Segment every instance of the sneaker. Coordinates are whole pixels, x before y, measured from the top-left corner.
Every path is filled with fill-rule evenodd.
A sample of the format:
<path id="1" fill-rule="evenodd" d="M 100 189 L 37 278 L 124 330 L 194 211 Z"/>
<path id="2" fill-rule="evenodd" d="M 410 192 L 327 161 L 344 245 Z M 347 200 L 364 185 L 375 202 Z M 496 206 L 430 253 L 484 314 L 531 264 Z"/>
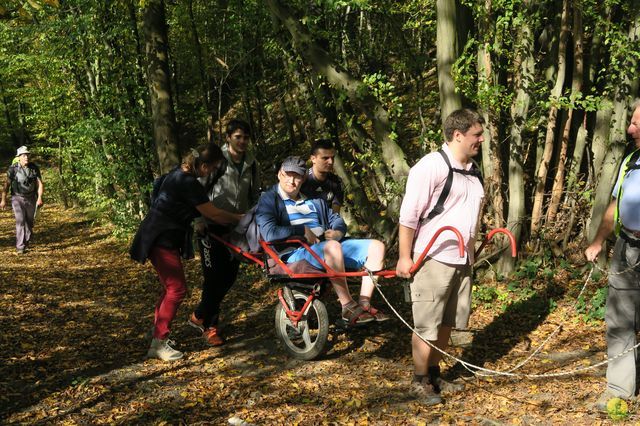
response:
<path id="1" fill-rule="evenodd" d="M 155 358 L 159 359 L 163 361 L 173 361 L 178 360 L 182 358 L 184 354 L 183 353 L 172 348 L 170 345 L 175 345 L 175 342 L 168 339 L 161 339 L 153 338 L 149 349 L 147 353 L 147 358 Z"/>
<path id="2" fill-rule="evenodd" d="M 204 323 L 204 319 L 198 319 L 195 314 L 195 312 L 191 314 L 191 315 L 187 322 L 188 325 L 196 329 L 202 334 L 205 330 Z"/>
<path id="3" fill-rule="evenodd" d="M 206 329 L 203 333 L 203 338 L 208 345 L 213 346 L 220 346 L 225 343 L 224 339 L 220 336 L 218 327 L 213 326 Z"/>
<path id="4" fill-rule="evenodd" d="M 433 386 L 426 377 L 420 382 L 412 381 L 410 391 L 411 394 L 421 403 L 428 406 L 440 404 L 444 401 L 441 396 L 437 394 Z"/>
<path id="5" fill-rule="evenodd" d="M 346 322 L 351 325 L 356 325 L 363 324 L 371 322 L 375 320 L 373 316 L 369 313 L 364 310 L 362 306 L 356 304 L 353 306 L 346 306 L 342 308 L 342 319 Z"/>
<path id="6" fill-rule="evenodd" d="M 447 394 L 459 392 L 464 390 L 465 386 L 463 383 L 459 383 L 451 382 L 446 380 L 441 377 L 437 377 L 434 382 L 434 390 L 438 393 L 445 393 Z"/>
<path id="7" fill-rule="evenodd" d="M 596 401 L 593 406 L 595 410 L 600 412 L 607 413 L 608 412 L 607 408 L 607 404 L 610 399 L 619 397 L 610 389 L 606 389 L 600 396 Z"/>
<path id="8" fill-rule="evenodd" d="M 25 254 L 25 249 L 17 249 L 16 251 L 17 255 L 21 255 Z"/>

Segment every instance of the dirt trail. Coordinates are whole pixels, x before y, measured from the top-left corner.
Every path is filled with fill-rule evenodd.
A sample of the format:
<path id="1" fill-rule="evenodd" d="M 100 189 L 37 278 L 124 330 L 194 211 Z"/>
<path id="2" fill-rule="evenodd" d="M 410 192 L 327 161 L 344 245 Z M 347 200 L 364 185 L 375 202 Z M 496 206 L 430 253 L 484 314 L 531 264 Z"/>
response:
<path id="1" fill-rule="evenodd" d="M 38 215 L 32 251 L 20 257 L 15 253 L 13 216 L 10 210 L 0 211 L 0 349 L 0 424 L 227 424 L 231 418 L 237 424 L 395 424 L 465 423 L 488 424 L 609 424 L 607 418 L 588 409 L 603 387 L 602 369 L 585 375 L 543 380 L 467 379 L 467 389 L 435 407 L 423 407 L 407 394 L 411 362 L 408 330 L 397 320 L 332 337 L 333 348 L 319 361 L 301 362 L 287 357 L 275 338 L 273 315 L 276 289 L 265 281 L 257 267 L 247 267 L 225 302 L 223 326 L 228 345 L 209 349 L 185 322 L 199 297 L 199 264 L 194 260 L 186 264 L 191 293 L 180 309 L 172 336 L 187 354 L 187 359 L 170 364 L 143 359 L 148 345 L 143 336 L 150 327 L 158 285 L 152 268 L 129 261 L 125 245 L 112 239 L 108 228 L 92 224 L 79 211 L 48 204 Z M 488 368 L 504 368 L 521 360 L 561 322 L 565 324 L 563 332 L 524 371 L 541 373 L 560 363 L 567 369 L 604 359 L 603 325 L 588 326 L 578 320 L 568 307 L 572 300 L 568 297 L 551 314 L 531 315 L 531 308 L 495 312 L 482 308 L 473 313 L 471 340 L 452 351 Z M 400 286 L 384 286 L 384 291 L 408 319 L 411 311 L 402 301 Z M 335 316 L 335 301 L 326 301 Z M 634 413 L 627 421 L 639 421 Z"/>

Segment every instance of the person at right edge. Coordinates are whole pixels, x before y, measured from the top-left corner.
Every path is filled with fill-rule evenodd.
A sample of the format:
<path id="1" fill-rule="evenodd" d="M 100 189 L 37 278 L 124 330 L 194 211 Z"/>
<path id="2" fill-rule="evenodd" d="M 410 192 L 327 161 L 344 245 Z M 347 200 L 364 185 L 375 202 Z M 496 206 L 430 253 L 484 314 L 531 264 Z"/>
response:
<path id="1" fill-rule="evenodd" d="M 219 346 L 225 343 L 219 325 L 221 304 L 224 298 L 235 282 L 239 269 L 240 261 L 231 255 L 227 248 L 221 243 L 207 236 L 207 230 L 218 235 L 224 235 L 230 231 L 230 227 L 223 227 L 203 218 L 195 222 L 203 274 L 201 301 L 189 318 L 188 324 L 201 332 L 205 343 L 211 346 Z M 226 126 L 226 142 L 222 147 L 222 152 L 226 162 L 224 173 L 212 184 L 204 178 L 198 179 L 208 190 L 208 197 L 217 208 L 233 213 L 244 214 L 258 201 L 260 193 L 260 183 L 257 160 L 251 151 L 251 134 L 249 124 L 244 120 L 233 119 Z"/>
<path id="2" fill-rule="evenodd" d="M 602 245 L 613 230 L 617 236 L 608 276 L 609 285 L 605 312 L 607 355 L 612 360 L 608 363 L 606 375 L 607 387 L 596 402 L 594 408 L 599 411 L 607 412 L 607 402 L 612 398 L 628 399 L 634 397 L 636 390 L 636 350 L 630 350 L 636 343 L 636 334 L 640 325 L 638 321 L 640 317 L 640 128 L 640 98 L 632 104 L 633 114 L 627 132 L 631 137 L 635 145 L 635 150 L 623 160 L 612 194 L 612 199 L 602 218 L 594 240 L 585 251 L 586 260 L 594 261 L 602 250 Z M 616 357 L 626 351 L 624 355 Z"/>
<path id="3" fill-rule="evenodd" d="M 471 159 L 479 153 L 483 139 L 483 119 L 475 110 L 461 109 L 453 112 L 446 118 L 443 128 L 446 142 L 439 151 L 426 155 L 410 169 L 400 213 L 399 240 L 399 257 L 396 269 L 398 277 L 411 278 L 410 270 L 437 230 L 446 225 L 456 227 L 463 236 L 466 250 L 464 257 L 460 257 L 457 238 L 449 231 L 442 232 L 431 248 L 424 263 L 416 272 L 410 286 L 413 317 L 416 332 L 412 335 L 412 353 L 414 365 L 414 373 L 411 385 L 411 393 L 423 404 L 434 405 L 442 402 L 441 393 L 462 391 L 463 385 L 443 380 L 441 376 L 439 363 L 443 355 L 420 338 L 445 351 L 453 327 L 466 329 L 470 315 L 472 282 L 472 270 L 475 236 L 484 196 L 481 174 Z"/>

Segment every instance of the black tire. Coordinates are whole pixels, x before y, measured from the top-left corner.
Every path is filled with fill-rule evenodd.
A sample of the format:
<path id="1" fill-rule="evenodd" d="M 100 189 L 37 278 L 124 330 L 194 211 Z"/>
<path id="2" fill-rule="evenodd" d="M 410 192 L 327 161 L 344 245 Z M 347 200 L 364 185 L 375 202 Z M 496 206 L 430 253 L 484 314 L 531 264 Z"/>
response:
<path id="1" fill-rule="evenodd" d="M 275 317 L 275 326 L 277 335 L 284 345 L 287 352 L 294 358 L 304 360 L 313 360 L 324 352 L 326 346 L 329 330 L 329 322 L 327 310 L 323 302 L 318 299 L 314 299 L 307 309 L 306 313 L 298 323 L 298 327 L 295 328 L 287 316 L 283 307 L 280 303 L 276 306 Z M 308 296 L 294 289 L 292 292 L 295 302 L 297 311 L 302 308 Z"/>

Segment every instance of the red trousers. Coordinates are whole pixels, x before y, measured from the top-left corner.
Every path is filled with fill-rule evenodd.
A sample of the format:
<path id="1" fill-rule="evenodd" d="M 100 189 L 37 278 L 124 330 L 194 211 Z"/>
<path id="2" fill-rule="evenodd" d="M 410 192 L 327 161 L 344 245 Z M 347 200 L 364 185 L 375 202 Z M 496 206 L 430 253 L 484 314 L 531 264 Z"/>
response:
<path id="1" fill-rule="evenodd" d="M 170 324 L 175 317 L 178 309 L 186 294 L 186 281 L 179 252 L 176 250 L 167 249 L 162 247 L 155 246 L 150 250 L 149 259 L 158 273 L 159 279 L 162 285 L 159 298 L 155 308 L 154 326 L 153 337 L 159 339 L 166 339 L 170 331 Z"/>

